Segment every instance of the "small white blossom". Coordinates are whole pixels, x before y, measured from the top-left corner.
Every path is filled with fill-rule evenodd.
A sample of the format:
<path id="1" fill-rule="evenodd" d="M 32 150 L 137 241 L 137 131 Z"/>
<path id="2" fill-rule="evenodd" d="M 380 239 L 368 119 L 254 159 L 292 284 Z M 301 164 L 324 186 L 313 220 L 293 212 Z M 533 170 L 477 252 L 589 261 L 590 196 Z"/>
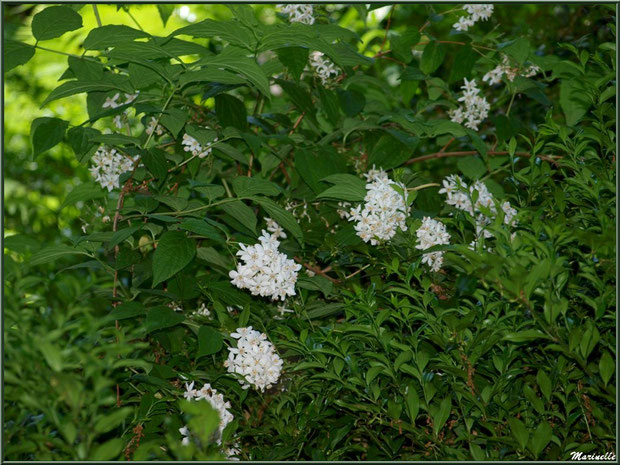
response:
<path id="1" fill-rule="evenodd" d="M 282 13 L 287 14 L 290 22 L 292 23 L 297 22 L 310 25 L 315 23 L 315 19 L 313 13 L 313 6 L 309 4 L 278 4 L 277 6 L 281 11 Z"/>
<path id="2" fill-rule="evenodd" d="M 186 383 L 184 397 L 189 401 L 198 400 L 196 401 L 205 400 L 217 411 L 220 420 L 218 429 L 213 438 L 221 445 L 221 436 L 224 429 L 235 417 L 228 411 L 231 407 L 230 402 L 225 402 L 222 394 L 218 394 L 216 389 L 212 388 L 210 384 L 204 384 L 202 388 L 198 390 L 194 389 L 194 381 L 190 384 Z M 191 433 L 186 426 L 179 430 L 183 436 L 186 436 L 183 441 L 184 446 L 188 444 Z"/>
<path id="3" fill-rule="evenodd" d="M 229 274 L 232 284 L 243 289 L 247 289 L 254 295 L 269 297 L 273 300 L 280 299 L 284 301 L 286 297 L 295 295 L 295 285 L 301 265 L 297 264 L 282 253 L 278 251 L 279 242 L 275 235 L 271 235 L 263 229 L 262 234 L 259 238 L 260 243 L 249 246 L 240 243 L 240 249 L 237 253 L 242 263 L 239 263 L 236 270 L 232 270 Z"/>
<path id="4" fill-rule="evenodd" d="M 110 222 L 111 220 L 109 216 L 108 215 L 104 215 L 106 216 L 103 216 L 102 221 L 104 224 Z"/>
<path id="5" fill-rule="evenodd" d="M 211 313 L 204 302 L 202 302 L 196 311 L 195 311 L 191 314 L 197 316 L 210 317 Z"/>
<path id="6" fill-rule="evenodd" d="M 406 187 L 401 183 L 397 183 L 389 179 L 386 173 L 382 170 L 378 170 L 374 168 L 364 175 L 369 182 L 365 185 L 367 191 L 364 205 L 359 205 L 349 211 L 348 221 L 356 221 L 354 228 L 361 239 L 374 245 L 392 239 L 399 228 L 403 231 L 407 231 L 406 218 L 410 210 L 403 195 L 393 188 L 398 187 L 406 192 Z"/>
<path id="7" fill-rule="evenodd" d="M 284 239 L 288 237 L 287 236 L 282 227 L 276 222 L 273 219 L 269 218 L 265 218 L 265 220 L 267 224 L 267 231 L 271 232 L 273 236 L 277 239 L 282 238 Z"/>
<path id="8" fill-rule="evenodd" d="M 466 4 L 462 7 L 469 15 L 460 18 L 453 26 L 455 30 L 463 32 L 467 31 L 471 27 L 478 21 L 485 21 L 489 19 L 493 12 L 494 8 L 493 4 Z"/>
<path id="9" fill-rule="evenodd" d="M 319 77 L 323 85 L 326 85 L 331 79 L 336 77 L 340 74 L 339 71 L 334 64 L 328 58 L 324 57 L 324 53 L 317 51 L 313 51 L 310 56 L 310 64 L 311 66 Z"/>
<path id="10" fill-rule="evenodd" d="M 184 151 L 191 152 L 193 156 L 197 156 L 200 158 L 204 158 L 211 154 L 213 144 L 219 139 L 215 138 L 213 142 L 206 147 L 202 147 L 197 140 L 188 134 L 184 134 L 182 144 L 184 147 Z"/>
<path id="11" fill-rule="evenodd" d="M 284 318 L 286 313 L 294 313 L 294 310 L 288 309 L 283 304 L 277 306 L 277 311 L 279 314 L 279 316 L 274 317 L 277 319 L 282 319 Z"/>
<path id="12" fill-rule="evenodd" d="M 167 306 L 172 309 L 176 312 L 182 312 L 182 307 L 176 302 L 172 302 L 167 305 Z"/>
<path id="13" fill-rule="evenodd" d="M 253 330 L 251 326 L 244 328 L 237 328 L 236 332 L 231 333 L 231 337 L 238 339 L 236 347 L 229 347 L 229 357 L 223 365 L 228 368 L 228 372 L 241 375 L 240 383 L 245 390 L 251 386 L 260 391 L 271 388 L 279 379 L 283 362 L 277 353 L 272 343 L 267 340 L 266 334 Z"/>
<path id="14" fill-rule="evenodd" d="M 464 90 L 458 101 L 463 103 L 464 107 L 459 107 L 454 110 L 450 110 L 448 114 L 453 122 L 460 124 L 464 124 L 464 126 L 474 130 L 478 130 L 478 126 L 488 115 L 490 109 L 490 105 L 484 97 L 477 95 L 480 91 L 478 88 L 475 80 L 468 81 L 465 77 L 465 84 L 460 88 Z"/>
<path id="15" fill-rule="evenodd" d="M 148 135 L 152 134 L 154 132 L 159 136 L 163 135 L 164 131 L 163 127 L 157 123 L 157 119 L 155 117 L 151 117 L 145 131 Z"/>
<path id="16" fill-rule="evenodd" d="M 110 191 L 115 188 L 120 187 L 119 176 L 123 173 L 132 170 L 136 161 L 138 160 L 139 156 L 133 158 L 119 154 L 115 149 L 110 149 L 105 146 L 100 146 L 91 159 L 92 165 L 89 170 L 95 181 L 99 182 L 102 188 L 106 188 Z"/>
<path id="17" fill-rule="evenodd" d="M 429 217 L 424 217 L 421 227 L 416 231 L 417 239 L 416 248 L 420 250 L 424 250 L 437 245 L 445 245 L 449 244 L 450 238 L 450 234 L 447 232 L 444 224 Z M 428 264 L 432 271 L 437 272 L 442 268 L 444 251 L 437 251 L 424 254 L 422 258 L 422 263 Z"/>

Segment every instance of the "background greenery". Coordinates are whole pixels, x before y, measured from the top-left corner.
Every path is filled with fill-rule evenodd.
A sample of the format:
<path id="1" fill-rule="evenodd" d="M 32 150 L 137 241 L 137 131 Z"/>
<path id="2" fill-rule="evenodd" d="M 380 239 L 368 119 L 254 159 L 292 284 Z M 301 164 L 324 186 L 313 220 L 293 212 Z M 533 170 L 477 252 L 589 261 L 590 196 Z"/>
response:
<path id="1" fill-rule="evenodd" d="M 240 442 L 243 460 L 567 459 L 572 451 L 615 451 L 615 300 L 615 171 L 615 10 L 606 5 L 497 5 L 492 19 L 476 26 L 474 40 L 489 47 L 527 37 L 531 60 L 538 58 L 546 74 L 530 83 L 494 90 L 492 116 L 478 139 L 456 136 L 453 150 L 511 149 L 563 157 L 558 164 L 521 156 L 514 162 L 505 157 L 440 158 L 412 164 L 396 173 L 410 187 L 438 181 L 455 172 L 471 178 L 482 177 L 500 198 L 510 199 L 520 213 L 521 234 L 516 242 L 498 232 L 493 253 L 472 254 L 460 249 L 449 255 L 450 273 L 431 277 L 419 263 L 419 253 L 413 247 L 415 226 L 391 247 L 371 248 L 316 224 L 338 221 L 333 202 L 310 209 L 310 220 L 302 220 L 305 248 L 291 241 L 285 247 L 340 280 L 306 279 L 286 321 L 274 320 L 275 306 L 230 288 L 216 287 L 218 272 L 205 272 L 206 263 L 195 262 L 169 285 L 189 311 L 200 293 L 216 316 L 209 325 L 224 334 L 245 322 L 267 333 L 287 363 L 281 386 L 263 395 L 242 390 L 221 369 L 222 353 L 196 357 L 198 341 L 187 324 L 145 335 L 141 316 L 134 314 L 117 329 L 110 314 L 112 281 L 96 262 L 71 258 L 34 262 L 30 258 L 46 245 L 71 243 L 87 233 L 111 230 L 97 221 L 94 201 L 63 206 L 69 192 L 90 179 L 86 166 L 66 142 L 33 156 L 30 123 L 40 116 L 60 117 L 75 126 L 90 118 L 84 94 L 42 105 L 67 67 L 66 53 L 80 55 L 85 37 L 97 24 L 91 5 L 73 7 L 83 17 L 83 27 L 38 45 L 61 53 L 39 49 L 31 60 L 5 74 L 4 177 L 4 458 L 16 460 L 218 458 L 216 449 L 183 450 L 177 429 L 184 424 L 178 403 L 181 374 L 213 383 L 231 401 L 236 421 L 227 434 Z M 457 76 L 463 58 L 460 45 L 445 44 L 446 55 L 438 69 L 421 79 L 405 80 L 396 54 L 374 61 L 342 84 L 350 91 L 331 119 L 317 88 L 305 86 L 319 109 L 318 120 L 303 119 L 295 142 L 309 151 L 328 134 L 376 116 L 411 110 L 417 121 L 446 119 L 444 99 L 453 101 L 463 77 L 480 76 L 493 66 L 482 57 L 464 76 Z M 377 161 L 386 152 L 402 160 L 439 151 L 454 135 L 449 132 L 431 134 L 402 122 L 392 127 L 405 143 L 387 139 L 377 127 L 351 132 L 348 143 L 340 137 L 322 147 L 340 163 L 335 171 L 297 156 L 290 159 L 290 181 L 279 172 L 272 180 L 284 189 L 277 203 L 311 201 L 328 185 L 312 181 L 334 172 L 356 173 L 354 159 L 364 152 Z M 393 9 L 328 6 L 320 8 L 320 22 L 332 22 L 358 33 L 357 52 L 372 57 L 429 20 L 428 37 L 459 41 L 450 30 L 454 18 L 438 15 L 456 5 L 400 5 Z M 144 27 L 150 34 L 163 36 L 188 24 L 176 6 L 165 23 L 155 5 L 98 6 L 102 23 Z M 306 108 L 298 93 L 286 92 L 266 103 L 250 126 L 266 134 L 276 125 L 286 134 Z M 4 38 L 34 44 L 30 21 L 47 5 L 4 5 Z M 447 217 L 442 198 L 435 188 L 419 191 L 411 221 L 426 215 Z M 234 13 L 222 5 L 191 5 L 197 19 L 231 20 Z M 218 161 L 209 182 L 238 177 L 235 163 Z M 263 24 L 282 22 L 272 5 L 254 5 L 255 14 Z M 256 113 L 257 93 L 246 87 L 235 90 L 250 114 Z M 267 178 L 277 164 L 262 155 L 260 176 Z M 238 240 L 253 243 L 252 234 L 228 222 Z M 185 410 L 206 423 L 213 412 Z M 222 51 L 218 42 L 196 39 L 214 52 Z M 198 101 L 213 119 L 214 100 Z M 97 200 L 113 212 L 116 198 Z M 155 296 L 135 300 L 151 308 Z M 240 309 L 229 316 L 224 307 L 235 304 Z M 196 275 L 198 288 L 182 284 Z M 122 394 L 122 406 L 117 408 L 116 385 Z M 389 19 L 390 40 L 384 44 Z"/>

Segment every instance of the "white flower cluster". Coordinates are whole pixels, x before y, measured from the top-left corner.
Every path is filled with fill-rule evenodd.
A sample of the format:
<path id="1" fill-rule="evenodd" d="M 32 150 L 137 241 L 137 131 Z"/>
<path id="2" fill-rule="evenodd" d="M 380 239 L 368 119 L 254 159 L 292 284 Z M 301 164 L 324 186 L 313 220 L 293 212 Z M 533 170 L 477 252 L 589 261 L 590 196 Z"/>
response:
<path id="1" fill-rule="evenodd" d="M 463 9 L 470 15 L 461 17 L 453 26 L 455 30 L 465 32 L 477 22 L 481 20 L 486 21 L 492 15 L 494 8 L 493 4 L 464 4 Z"/>
<path id="2" fill-rule="evenodd" d="M 281 11 L 282 13 L 287 14 L 291 23 L 297 22 L 310 25 L 315 23 L 315 19 L 313 13 L 313 6 L 309 4 L 278 4 L 277 6 Z"/>
<path id="3" fill-rule="evenodd" d="M 450 235 L 446 230 L 446 226 L 442 223 L 429 217 L 424 217 L 421 227 L 416 231 L 417 239 L 416 248 L 420 250 L 424 250 L 437 245 L 448 245 L 450 240 Z M 440 270 L 443 264 L 444 251 L 435 251 L 423 255 L 422 262 L 428 264 L 432 271 L 436 272 Z"/>
<path id="4" fill-rule="evenodd" d="M 297 264 L 282 253 L 278 251 L 279 242 L 276 235 L 272 235 L 262 229 L 262 234 L 259 238 L 260 243 L 249 246 L 240 243 L 241 249 L 237 253 L 243 263 L 238 264 L 237 269 L 229 272 L 232 284 L 240 288 L 249 290 L 253 295 L 268 296 L 273 300 L 280 299 L 284 301 L 286 297 L 295 295 L 295 285 L 301 265 Z"/>
<path id="5" fill-rule="evenodd" d="M 193 156 L 197 156 L 200 158 L 204 158 L 211 154 L 213 145 L 217 140 L 217 136 L 212 143 L 206 147 L 203 148 L 201 144 L 199 144 L 197 140 L 188 134 L 184 134 L 182 144 L 184 147 L 184 151 L 191 152 Z"/>
<path id="6" fill-rule="evenodd" d="M 118 100 L 120 97 L 120 93 L 117 92 L 113 97 L 107 97 L 102 105 L 102 108 L 109 108 L 114 109 L 132 102 L 138 97 L 140 91 L 138 91 L 134 94 L 130 94 L 126 93 L 124 95 L 126 100 L 123 102 Z M 122 128 L 123 122 L 127 119 L 128 115 L 128 111 L 126 109 L 122 114 L 116 115 L 113 119 L 114 124 L 118 129 Z"/>
<path id="7" fill-rule="evenodd" d="M 339 75 L 339 71 L 334 64 L 328 58 L 324 57 L 324 53 L 317 51 L 313 51 L 310 56 L 310 65 L 314 70 L 321 80 L 322 84 L 325 85 L 329 82 L 332 77 L 334 78 Z"/>
<path id="8" fill-rule="evenodd" d="M 486 226 L 491 223 L 497 214 L 497 210 L 494 196 L 488 190 L 485 184 L 480 181 L 476 181 L 473 185 L 468 187 L 466 183 L 457 175 L 452 175 L 447 177 L 443 181 L 443 188 L 438 191 L 447 195 L 446 203 L 466 212 L 475 217 L 476 221 L 476 234 L 479 239 L 481 233 L 486 238 L 493 237 L 492 233 L 486 229 Z M 507 201 L 501 204 L 501 208 L 504 213 L 504 224 L 511 226 L 516 225 L 516 219 L 517 211 L 511 206 L 510 202 Z M 475 202 L 471 200 L 477 195 Z"/>
<path id="9" fill-rule="evenodd" d="M 204 302 L 202 302 L 198 308 L 198 309 L 193 312 L 192 315 L 206 317 L 206 318 L 210 317 L 211 313 Z"/>
<path id="10" fill-rule="evenodd" d="M 277 239 L 282 238 L 286 240 L 287 236 L 282 227 L 274 220 L 270 218 L 267 217 L 263 219 L 265 219 L 267 227 L 267 231 L 269 232 Z"/>
<path id="11" fill-rule="evenodd" d="M 356 221 L 357 223 L 354 227 L 359 237 L 366 242 L 376 245 L 383 241 L 391 240 L 399 228 L 404 231 L 408 230 L 405 220 L 409 212 L 409 208 L 403 195 L 395 190 L 395 185 L 406 192 L 406 187 L 401 183 L 397 183 L 389 179 L 385 171 L 372 169 L 365 176 L 369 182 L 366 186 L 367 191 L 364 205 L 359 205 L 348 212 L 340 211 L 341 216 L 346 216 L 349 221 Z"/>
<path id="12" fill-rule="evenodd" d="M 88 169 L 96 182 L 99 182 L 102 188 L 107 188 L 109 192 L 116 188 L 120 187 L 119 176 L 124 172 L 132 170 L 136 161 L 139 157 L 132 158 L 128 156 L 123 156 L 115 150 L 102 145 L 97 150 L 91 159 L 93 165 Z"/>
<path id="13" fill-rule="evenodd" d="M 190 384 L 186 383 L 184 396 L 188 401 L 197 400 L 206 400 L 218 413 L 220 420 L 219 427 L 216 436 L 217 443 L 221 445 L 221 436 L 224 429 L 234 418 L 228 409 L 231 407 L 230 402 L 225 402 L 222 394 L 218 394 L 216 389 L 212 388 L 210 384 L 205 383 L 201 389 L 194 389 L 194 381 Z M 191 434 L 187 427 L 187 425 L 179 430 L 183 436 L 185 436 L 182 442 L 185 445 L 189 444 Z"/>
<path id="14" fill-rule="evenodd" d="M 145 130 L 148 135 L 150 135 L 154 132 L 156 133 L 155 134 L 159 136 L 163 135 L 165 130 L 164 129 L 160 124 L 158 124 L 157 120 L 155 117 L 151 117 L 151 118 Z"/>
<path id="15" fill-rule="evenodd" d="M 243 328 L 237 328 L 235 332 L 231 333 L 231 337 L 238 339 L 236 348 L 230 346 L 228 358 L 224 364 L 230 373 L 236 373 L 244 378 L 239 380 L 245 390 L 252 386 L 257 390 L 264 391 L 277 382 L 280 376 L 283 362 L 275 350 L 273 344 L 267 340 L 267 335 L 255 330 L 250 326 Z"/>
<path id="16" fill-rule="evenodd" d="M 490 85 L 501 83 L 501 80 L 504 74 L 508 80 L 512 82 L 519 73 L 519 68 L 511 67 L 510 62 L 507 56 L 503 54 L 502 63 L 498 65 L 484 75 L 482 80 Z M 521 75 L 525 77 L 533 77 L 541 71 L 537 65 L 532 64 L 522 71 Z"/>
<path id="17" fill-rule="evenodd" d="M 478 126 L 488 115 L 490 109 L 490 105 L 484 97 L 479 95 L 480 90 L 478 88 L 475 80 L 468 81 L 465 77 L 465 84 L 461 87 L 463 94 L 457 101 L 463 102 L 464 106 L 450 111 L 448 113 L 452 121 L 457 123 L 474 130 L 478 130 Z"/>

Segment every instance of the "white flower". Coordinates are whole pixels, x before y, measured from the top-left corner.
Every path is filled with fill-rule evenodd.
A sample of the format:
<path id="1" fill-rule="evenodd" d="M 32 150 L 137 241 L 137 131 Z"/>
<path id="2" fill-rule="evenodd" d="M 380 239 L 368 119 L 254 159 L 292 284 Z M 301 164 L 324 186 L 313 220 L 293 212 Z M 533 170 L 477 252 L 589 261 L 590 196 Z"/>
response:
<path id="1" fill-rule="evenodd" d="M 424 217 L 421 227 L 416 231 L 417 239 L 416 248 L 420 250 L 424 250 L 437 245 L 444 245 L 449 244 L 450 238 L 450 234 L 447 232 L 444 224 L 429 217 Z M 443 250 L 424 254 L 421 262 L 429 265 L 432 271 L 436 272 L 440 270 L 443 263 Z"/>
<path id="2" fill-rule="evenodd" d="M 119 154 L 115 149 L 110 149 L 105 146 L 100 146 L 91 159 L 92 166 L 89 169 L 95 181 L 99 182 L 102 188 L 106 188 L 110 191 L 115 188 L 120 187 L 119 176 L 124 172 L 132 170 L 135 163 L 138 160 L 139 156 L 133 158 Z"/>
<path id="3" fill-rule="evenodd" d="M 403 195 L 393 187 L 397 187 L 406 192 L 406 187 L 402 184 L 391 181 L 383 170 L 376 170 L 374 168 L 364 175 L 369 182 L 366 186 L 366 193 L 364 206 L 359 205 L 349 211 L 348 221 L 356 221 L 357 223 L 354 227 L 359 237 L 366 242 L 376 245 L 383 241 L 391 240 L 399 229 L 407 231 L 406 218 L 409 213 L 409 208 Z"/>
<path id="4" fill-rule="evenodd" d="M 186 390 L 184 397 L 189 401 L 198 400 L 196 401 L 205 400 L 217 411 L 220 421 L 218 431 L 213 435 L 218 444 L 221 444 L 221 436 L 224 429 L 235 418 L 228 410 L 231 406 L 229 402 L 225 402 L 224 398 L 222 394 L 218 394 L 216 389 L 212 388 L 210 384 L 204 384 L 200 390 L 193 389 L 194 383 L 188 384 L 186 382 Z M 187 437 L 187 441 L 183 440 L 184 445 L 189 444 L 189 439 L 191 433 L 186 426 L 179 430 L 181 434 Z"/>
<path id="5" fill-rule="evenodd" d="M 475 245 L 478 239 L 482 236 L 489 238 L 493 236 L 487 227 L 497 215 L 496 199 L 489 191 L 485 184 L 480 181 L 476 181 L 472 186 L 468 186 L 458 175 L 450 175 L 443 180 L 443 188 L 439 190 L 439 194 L 447 194 L 446 203 L 453 206 L 458 209 L 468 212 L 471 216 L 475 218 L 476 226 L 476 238 L 472 244 Z M 518 212 L 507 201 L 501 204 L 501 208 L 504 213 L 504 224 L 511 227 L 516 225 L 516 216 Z M 476 196 L 476 202 L 471 201 Z"/>
<path id="6" fill-rule="evenodd" d="M 237 328 L 236 332 L 231 333 L 231 337 L 237 339 L 237 347 L 230 347 L 228 359 L 223 363 L 230 373 L 235 373 L 241 375 L 240 384 L 246 389 L 253 385 L 255 389 L 262 391 L 269 388 L 279 380 L 283 361 L 276 352 L 272 343 L 267 340 L 266 334 L 253 330 L 251 326 L 246 328 Z"/>
<path id="7" fill-rule="evenodd" d="M 193 312 L 192 315 L 197 316 L 210 317 L 211 313 L 204 302 L 202 302 L 196 311 Z"/>
<path id="8" fill-rule="evenodd" d="M 466 4 L 462 7 L 469 15 L 460 18 L 453 26 L 455 30 L 465 32 L 478 21 L 486 21 L 492 14 L 495 7 L 491 4 Z"/>
<path id="9" fill-rule="evenodd" d="M 90 226 L 88 223 L 86 223 L 82 225 L 81 228 L 84 234 L 88 233 L 87 232 L 87 227 Z"/>
<path id="10" fill-rule="evenodd" d="M 308 4 L 279 4 L 276 6 L 280 9 L 282 13 L 287 14 L 291 23 L 298 22 L 310 25 L 314 23 L 315 19 L 313 15 L 313 6 Z"/>
<path id="11" fill-rule="evenodd" d="M 176 302 L 172 302 L 167 305 L 167 306 L 172 309 L 176 312 L 182 312 L 182 307 Z"/>
<path id="12" fill-rule="evenodd" d="M 104 224 L 110 222 L 111 220 L 109 216 L 107 215 L 102 218 L 102 221 Z"/>
<path id="13" fill-rule="evenodd" d="M 339 74 L 339 72 L 335 65 L 329 59 L 325 58 L 323 53 L 318 51 L 313 51 L 310 56 L 310 64 L 320 78 L 323 85 L 327 84 L 331 79 L 337 77 Z"/>
<path id="14" fill-rule="evenodd" d="M 460 88 L 464 90 L 458 101 L 463 102 L 464 106 L 447 112 L 452 121 L 459 124 L 463 124 L 470 129 L 477 130 L 479 125 L 488 115 L 490 109 L 490 105 L 484 97 L 477 95 L 480 91 L 475 80 L 468 81 L 465 77 L 465 84 Z"/>
<path id="15" fill-rule="evenodd" d="M 295 285 L 301 265 L 297 264 L 282 253 L 278 251 L 279 242 L 275 236 L 270 234 L 262 229 L 262 234 L 259 238 L 260 243 L 249 246 L 241 244 L 240 249 L 237 253 L 241 260 L 236 269 L 229 272 L 232 284 L 240 288 L 249 290 L 254 295 L 269 297 L 273 300 L 280 299 L 284 301 L 286 297 L 295 295 Z"/>
<path id="16" fill-rule="evenodd" d="M 190 441 L 190 434 L 191 434 L 187 426 L 188 425 L 183 426 L 185 427 L 179 428 L 179 431 L 183 437 L 182 441 L 182 445 L 186 446 L 189 445 Z"/>
<path id="17" fill-rule="evenodd" d="M 120 106 L 121 104 L 117 102 L 118 98 L 120 97 L 120 93 L 116 93 L 113 97 L 106 97 L 106 98 L 102 106 L 102 108 L 110 108 L 114 109 Z"/>
<path id="18" fill-rule="evenodd" d="M 199 144 L 197 140 L 188 134 L 184 134 L 182 144 L 184 146 L 184 150 L 193 153 L 191 154 L 200 158 L 204 158 L 211 154 L 213 144 L 218 141 L 217 137 L 213 140 L 211 144 L 204 148 Z"/>
<path id="19" fill-rule="evenodd" d="M 271 232 L 275 238 L 276 239 L 283 238 L 283 239 L 287 238 L 287 236 L 282 227 L 276 222 L 273 219 L 269 218 L 265 218 L 265 220 L 267 224 L 267 231 Z"/>
<path id="20" fill-rule="evenodd" d="M 154 132 L 159 136 L 163 135 L 164 131 L 163 127 L 157 123 L 157 119 L 155 117 L 151 117 L 151 118 L 145 130 L 145 132 L 149 135 L 153 133 Z"/>
<path id="21" fill-rule="evenodd" d="M 279 316 L 274 317 L 277 319 L 283 319 L 286 313 L 294 313 L 294 310 L 288 309 L 283 304 L 277 306 L 277 310 L 279 314 Z"/>

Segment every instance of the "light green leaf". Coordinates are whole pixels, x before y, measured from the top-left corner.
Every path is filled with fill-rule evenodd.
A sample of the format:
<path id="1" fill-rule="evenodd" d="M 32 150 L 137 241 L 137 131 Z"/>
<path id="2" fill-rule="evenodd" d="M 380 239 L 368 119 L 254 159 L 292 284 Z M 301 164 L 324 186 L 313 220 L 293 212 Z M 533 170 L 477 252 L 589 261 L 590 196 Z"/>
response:
<path id="1" fill-rule="evenodd" d="M 105 197 L 106 194 L 99 184 L 89 181 L 78 185 L 69 193 L 59 208 L 59 211 L 70 205 L 73 205 L 79 201 L 85 202 L 89 200 Z"/>
<path id="2" fill-rule="evenodd" d="M 120 425 L 127 416 L 133 411 L 133 407 L 122 407 L 117 409 L 113 409 L 109 414 L 99 418 L 95 423 L 93 428 L 95 432 L 100 434 L 105 433 Z"/>
<path id="3" fill-rule="evenodd" d="M 615 371 L 615 367 L 616 363 L 615 362 L 609 353 L 609 352 L 605 351 L 599 362 L 599 369 L 601 377 L 605 385 L 607 385 L 613 375 Z"/>
<path id="4" fill-rule="evenodd" d="M 107 48 L 125 44 L 140 38 L 148 38 L 151 36 L 147 33 L 124 25 L 107 25 L 96 28 L 91 31 L 84 41 L 83 46 L 85 50 L 102 50 Z"/>
<path id="5" fill-rule="evenodd" d="M 196 252 L 196 247 L 194 241 L 188 238 L 185 233 L 178 231 L 168 231 L 162 235 L 159 241 L 153 257 L 153 288 L 163 281 L 170 278 L 190 263 Z"/>
<path id="6" fill-rule="evenodd" d="M 530 448 L 535 457 L 538 457 L 551 440 L 552 436 L 552 429 L 549 424 L 544 420 L 537 428 L 534 432 L 530 444 Z"/>
<path id="7" fill-rule="evenodd" d="M 45 248 L 33 254 L 28 262 L 28 266 L 34 266 L 54 261 L 60 258 L 72 255 L 88 255 L 84 249 L 80 248 L 76 248 L 64 245 L 54 245 Z"/>

